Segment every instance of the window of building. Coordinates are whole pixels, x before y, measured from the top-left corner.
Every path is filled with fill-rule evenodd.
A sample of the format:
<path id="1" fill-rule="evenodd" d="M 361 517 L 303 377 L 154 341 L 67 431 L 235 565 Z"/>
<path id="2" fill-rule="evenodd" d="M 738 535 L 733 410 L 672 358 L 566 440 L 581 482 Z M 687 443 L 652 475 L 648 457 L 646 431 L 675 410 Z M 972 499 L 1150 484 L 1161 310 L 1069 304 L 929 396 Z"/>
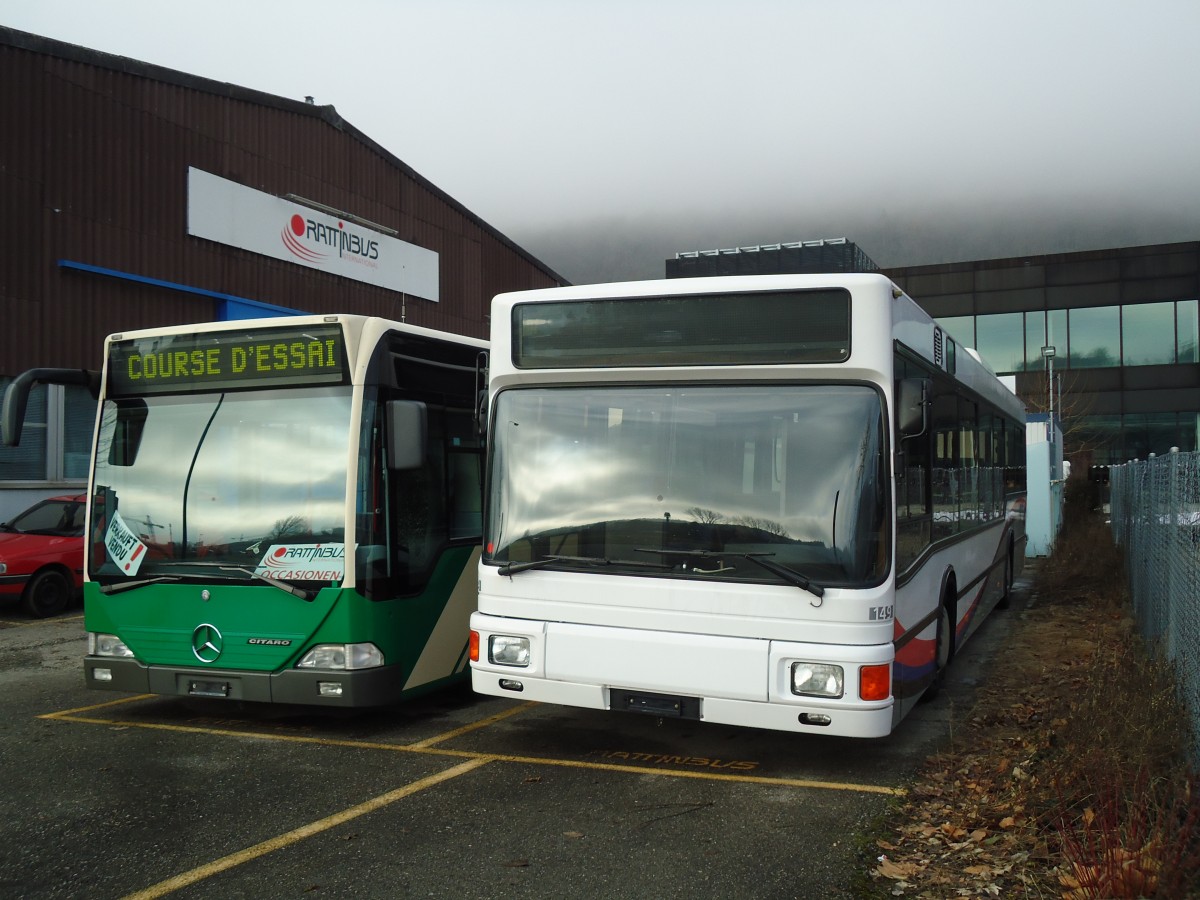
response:
<path id="1" fill-rule="evenodd" d="M 87 478 L 96 407 L 96 402 L 83 386 L 37 386 L 30 392 L 20 445 L 14 448 L 0 447 L 0 482 L 84 482 Z M 0 378 L 0 389 L 6 388 L 12 377 Z"/>
<path id="2" fill-rule="evenodd" d="M 1182 363 L 1194 363 L 1200 361 L 1198 346 L 1200 342 L 1200 326 L 1198 326 L 1198 300 L 1179 301 L 1176 306 L 1177 362 Z"/>
<path id="3" fill-rule="evenodd" d="M 1069 310 L 1068 315 L 1068 365 L 1073 368 L 1116 367 L 1120 365 L 1120 308 L 1114 306 Z M 1057 356 L 1062 357 L 1061 347 Z"/>
<path id="4" fill-rule="evenodd" d="M 1131 459 L 1146 459 L 1152 453 L 1159 455 L 1169 452 L 1170 448 L 1179 446 L 1178 413 L 1165 413 L 1139 414 L 1125 414 L 1123 424 L 1124 445 L 1127 457 Z"/>
<path id="5" fill-rule="evenodd" d="M 29 395 L 20 444 L 16 447 L 0 447 L 0 481 L 25 481 L 44 480 L 46 476 L 47 440 L 47 387 L 40 385 L 34 388 Z M 5 391 L 12 378 L 3 378 Z"/>
<path id="6" fill-rule="evenodd" d="M 1045 346 L 1054 346 L 1058 356 L 1066 360 L 1068 345 L 1068 328 L 1067 311 L 1062 309 L 1046 311 L 1046 325 Z M 1030 368 L 1042 368 L 1044 364 L 1041 354 L 1041 348 L 1038 348 L 1038 355 L 1029 359 Z"/>
<path id="7" fill-rule="evenodd" d="M 1032 311 L 1025 313 L 1025 329 L 1024 370 L 1030 371 L 1042 368 L 1041 348 L 1046 345 L 1046 314 L 1042 311 Z"/>
<path id="8" fill-rule="evenodd" d="M 1181 452 L 1194 452 L 1200 444 L 1200 413 L 1188 411 L 1177 413 L 1133 414 L 1100 416 L 1080 416 L 1068 421 L 1064 442 L 1069 453 L 1081 450 L 1092 451 L 1094 465 L 1120 465 L 1132 459 L 1146 459 L 1150 453 L 1161 455 L 1169 452 L 1172 447 L 1178 447 Z"/>
<path id="9" fill-rule="evenodd" d="M 1185 411 L 1178 413 L 1178 420 L 1175 433 L 1176 439 L 1173 445 L 1178 447 L 1181 452 L 1194 452 L 1200 449 L 1200 412 Z"/>
<path id="10" fill-rule="evenodd" d="M 63 480 L 88 480 L 91 450 L 97 409 L 97 402 L 85 387 L 73 385 L 55 389 L 54 394 L 61 394 L 62 416 L 61 443 L 62 452 L 61 469 Z"/>
<path id="11" fill-rule="evenodd" d="M 1025 367 L 1025 347 L 1023 314 L 1019 312 L 978 316 L 976 322 L 977 351 L 998 374 L 1005 374 L 1023 371 Z"/>
<path id="12" fill-rule="evenodd" d="M 941 328 L 960 344 L 967 347 L 975 347 L 975 316 L 964 316 L 944 317 L 936 319 Z"/>
<path id="13" fill-rule="evenodd" d="M 1065 423 L 1064 446 L 1067 452 L 1090 451 L 1093 455 L 1093 463 L 1100 465 L 1117 464 L 1126 461 L 1121 444 L 1121 415 L 1109 415 L 1077 416 Z"/>
<path id="14" fill-rule="evenodd" d="M 1172 301 L 1125 306 L 1121 308 L 1122 365 L 1128 366 L 1173 364 L 1175 360 L 1175 305 Z"/>

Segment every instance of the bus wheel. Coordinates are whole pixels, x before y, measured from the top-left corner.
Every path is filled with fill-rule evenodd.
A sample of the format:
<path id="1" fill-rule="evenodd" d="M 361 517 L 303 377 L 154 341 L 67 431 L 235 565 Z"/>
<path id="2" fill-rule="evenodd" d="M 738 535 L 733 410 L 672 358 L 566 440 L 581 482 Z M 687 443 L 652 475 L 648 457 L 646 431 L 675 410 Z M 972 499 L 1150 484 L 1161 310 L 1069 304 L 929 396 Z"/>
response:
<path id="1" fill-rule="evenodd" d="M 39 619 L 59 614 L 67 609 L 71 596 L 70 586 L 64 574 L 54 570 L 45 570 L 35 575 L 26 587 L 22 597 L 22 606 L 29 615 Z"/>
<path id="2" fill-rule="evenodd" d="M 938 620 L 933 678 L 921 697 L 922 701 L 932 700 L 938 696 L 944 684 L 946 671 L 952 654 L 953 633 L 949 608 L 943 603 L 940 608 Z"/>
<path id="3" fill-rule="evenodd" d="M 1010 608 L 1012 600 L 1012 591 L 1014 580 L 1014 567 L 1013 554 L 1011 546 L 1006 556 L 1003 578 L 1002 594 L 1000 599 L 997 604 L 997 608 L 1002 609 L 1006 609 Z"/>

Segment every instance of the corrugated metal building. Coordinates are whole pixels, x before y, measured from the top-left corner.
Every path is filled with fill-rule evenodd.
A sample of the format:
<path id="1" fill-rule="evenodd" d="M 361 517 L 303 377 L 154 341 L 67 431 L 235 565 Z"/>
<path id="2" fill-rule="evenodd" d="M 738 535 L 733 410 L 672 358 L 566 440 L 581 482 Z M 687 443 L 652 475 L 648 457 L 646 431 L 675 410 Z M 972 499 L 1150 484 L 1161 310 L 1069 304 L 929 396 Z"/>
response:
<path id="1" fill-rule="evenodd" d="M 486 338 L 488 305 L 496 292 L 565 284 L 565 280 L 338 115 L 334 107 L 295 101 L 0 27 L 0 202 L 0 387 L 27 368 L 42 366 L 100 368 L 103 338 L 109 333 L 137 328 L 297 311 L 377 315 L 450 332 Z M 197 204 L 210 199 L 188 195 L 193 173 L 217 177 L 236 203 L 288 205 L 302 241 L 301 219 L 354 228 L 362 239 L 431 261 L 434 289 L 407 290 L 403 265 L 388 286 L 348 277 L 320 264 L 321 254 L 288 242 L 288 217 L 268 224 L 280 252 L 267 255 L 236 237 L 210 239 L 196 235 Z M 85 474 L 52 447 L 65 402 L 52 390 L 45 399 L 49 440 L 44 468 L 35 449 L 0 450 L 0 488 L 79 485 Z"/>

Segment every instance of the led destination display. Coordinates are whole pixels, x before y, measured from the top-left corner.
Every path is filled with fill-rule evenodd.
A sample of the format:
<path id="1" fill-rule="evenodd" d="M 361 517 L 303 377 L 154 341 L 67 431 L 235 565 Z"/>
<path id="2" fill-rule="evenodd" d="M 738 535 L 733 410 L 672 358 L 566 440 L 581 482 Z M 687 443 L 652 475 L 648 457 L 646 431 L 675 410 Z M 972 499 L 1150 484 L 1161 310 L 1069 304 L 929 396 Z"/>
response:
<path id="1" fill-rule="evenodd" d="M 344 339 L 338 325 L 308 325 L 155 336 L 113 342 L 108 355 L 109 396 L 125 396 L 183 391 L 341 383 L 346 373 Z"/>
<path id="2" fill-rule="evenodd" d="M 850 357 L 851 294 L 841 287 L 822 290 L 791 290 L 770 292 L 660 296 L 525 303 L 512 307 L 513 363 L 520 368 L 570 368 L 593 367 L 842 363 Z"/>

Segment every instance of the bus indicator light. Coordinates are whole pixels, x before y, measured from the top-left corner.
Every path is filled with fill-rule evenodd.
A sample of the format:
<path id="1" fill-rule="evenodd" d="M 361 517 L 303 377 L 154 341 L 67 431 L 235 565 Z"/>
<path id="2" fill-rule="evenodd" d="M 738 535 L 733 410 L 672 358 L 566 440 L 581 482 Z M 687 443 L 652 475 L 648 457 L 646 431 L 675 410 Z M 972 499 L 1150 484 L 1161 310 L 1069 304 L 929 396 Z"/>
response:
<path id="1" fill-rule="evenodd" d="M 890 676 L 891 668 L 889 664 L 863 666 L 860 670 L 860 699 L 867 701 L 879 701 L 886 700 L 890 695 Z"/>
<path id="2" fill-rule="evenodd" d="M 469 658 L 471 662 L 479 662 L 479 657 L 480 637 L 478 631 L 472 630 L 469 633 Z"/>

